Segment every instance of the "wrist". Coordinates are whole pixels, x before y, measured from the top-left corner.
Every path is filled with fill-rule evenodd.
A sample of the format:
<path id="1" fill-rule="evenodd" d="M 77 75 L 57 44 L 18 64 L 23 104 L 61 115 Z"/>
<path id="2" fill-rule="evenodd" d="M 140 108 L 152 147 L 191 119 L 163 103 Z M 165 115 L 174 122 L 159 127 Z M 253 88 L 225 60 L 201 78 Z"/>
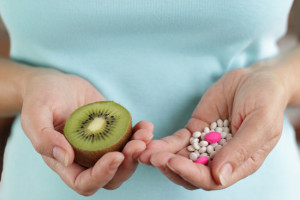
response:
<path id="1" fill-rule="evenodd" d="M 45 76 L 48 76 L 52 74 L 61 74 L 61 72 L 57 70 L 51 68 L 37 67 L 26 66 L 24 71 L 24 75 L 22 78 L 16 85 L 18 91 L 19 96 L 18 97 L 21 107 L 26 96 L 28 91 L 30 91 L 32 87 L 37 86 L 35 85 L 40 84 L 43 79 L 45 79 Z"/>
<path id="2" fill-rule="evenodd" d="M 283 108 L 284 110 L 291 100 L 292 96 L 294 92 L 293 87 L 291 87 L 293 80 L 289 79 L 288 73 L 290 72 L 286 69 L 286 68 L 280 61 L 278 58 L 266 61 L 262 61 L 254 64 L 250 67 L 250 71 L 251 73 L 261 77 L 264 80 L 265 84 L 271 84 L 273 88 L 268 88 L 271 89 L 274 93 L 274 95 L 278 95 L 281 99 Z"/>
<path id="3" fill-rule="evenodd" d="M 47 74 L 51 71 L 56 71 L 56 70 L 37 67 L 33 67 L 20 63 L 14 62 L 10 60 L 0 59 L 0 87 L 1 91 L 0 98 L 0 117 L 5 117 L 17 115 L 21 111 L 23 103 L 24 96 L 28 87 L 32 79 L 42 73 Z"/>
<path id="4" fill-rule="evenodd" d="M 288 101 L 288 105 L 293 105 L 300 106 L 300 58 L 300 48 L 297 48 L 287 53 L 280 56 L 274 67 L 274 71 L 281 80 L 287 92 Z"/>

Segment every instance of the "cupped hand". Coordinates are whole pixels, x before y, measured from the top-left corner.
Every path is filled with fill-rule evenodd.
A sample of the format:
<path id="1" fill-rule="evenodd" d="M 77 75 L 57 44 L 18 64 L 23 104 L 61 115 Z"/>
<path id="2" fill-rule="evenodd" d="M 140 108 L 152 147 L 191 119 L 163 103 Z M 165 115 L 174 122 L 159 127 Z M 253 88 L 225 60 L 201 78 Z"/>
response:
<path id="1" fill-rule="evenodd" d="M 280 138 L 283 124 L 284 111 L 287 105 L 289 94 L 283 80 L 277 73 L 276 67 L 267 67 L 268 63 L 258 63 L 249 68 L 243 69 L 236 69 L 227 73 L 205 93 L 201 100 L 194 111 L 191 118 L 183 129 L 179 130 L 172 135 L 158 140 L 154 140 L 149 143 L 146 150 L 142 153 L 139 159 L 143 164 L 150 164 L 156 167 L 173 182 L 188 189 L 194 189 L 201 188 L 207 190 L 215 190 L 225 188 L 246 177 L 255 172 L 262 164 L 269 153 L 274 147 Z M 186 148 L 189 144 L 189 140 L 193 132 L 197 131 L 201 131 L 212 122 L 217 121 L 218 118 L 225 119 L 229 119 L 231 123 L 231 129 L 234 136 L 215 156 L 212 162 L 207 166 L 194 163 L 188 159 L 189 153 Z"/>
<path id="2" fill-rule="evenodd" d="M 130 141 L 127 143 L 122 152 L 113 152 L 105 154 L 92 168 L 87 169 L 73 162 L 74 160 L 74 151 L 62 133 L 65 122 L 69 115 L 77 108 L 83 105 L 97 101 L 102 101 L 106 99 L 89 83 L 85 80 L 77 76 L 64 74 L 55 70 L 45 69 L 38 71 L 28 82 L 24 88 L 23 93 L 23 103 L 21 115 L 21 121 L 22 127 L 25 133 L 38 153 L 40 153 L 48 166 L 56 172 L 67 185 L 80 194 L 87 196 L 96 192 L 99 188 L 114 189 L 118 187 L 132 175 L 138 164 L 137 159 L 141 152 L 145 150 L 147 144 L 152 138 L 153 126 L 150 122 L 142 121 L 135 125 L 133 129 L 133 135 Z"/>

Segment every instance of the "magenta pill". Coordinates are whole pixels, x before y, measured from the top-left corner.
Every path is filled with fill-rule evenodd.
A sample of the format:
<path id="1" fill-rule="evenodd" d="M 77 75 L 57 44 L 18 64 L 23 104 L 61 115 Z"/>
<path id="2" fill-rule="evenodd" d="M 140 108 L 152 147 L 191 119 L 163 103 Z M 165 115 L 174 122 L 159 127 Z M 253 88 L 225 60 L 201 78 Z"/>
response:
<path id="1" fill-rule="evenodd" d="M 218 132 L 210 132 L 206 134 L 205 137 L 205 141 L 209 142 L 210 143 L 215 143 L 219 142 L 222 138 L 221 134 Z"/>
<path id="2" fill-rule="evenodd" d="M 196 163 L 202 164 L 205 165 L 207 164 L 209 160 L 208 161 L 208 157 L 204 156 L 201 157 L 194 161 Z"/>

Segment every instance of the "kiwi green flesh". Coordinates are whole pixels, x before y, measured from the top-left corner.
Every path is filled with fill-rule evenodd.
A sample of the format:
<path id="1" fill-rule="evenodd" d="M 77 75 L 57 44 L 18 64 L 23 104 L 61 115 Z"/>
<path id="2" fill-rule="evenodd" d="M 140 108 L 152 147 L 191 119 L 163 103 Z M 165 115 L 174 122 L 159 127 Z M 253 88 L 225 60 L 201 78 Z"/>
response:
<path id="1" fill-rule="evenodd" d="M 105 149 L 115 144 L 124 137 L 127 131 L 129 126 L 131 126 L 131 117 L 129 112 L 122 106 L 114 102 L 110 101 L 101 101 L 97 102 L 83 106 L 74 111 L 68 119 L 65 125 L 64 132 L 65 136 L 72 145 L 74 147 L 79 150 L 92 151 L 98 151 L 102 149 Z"/>

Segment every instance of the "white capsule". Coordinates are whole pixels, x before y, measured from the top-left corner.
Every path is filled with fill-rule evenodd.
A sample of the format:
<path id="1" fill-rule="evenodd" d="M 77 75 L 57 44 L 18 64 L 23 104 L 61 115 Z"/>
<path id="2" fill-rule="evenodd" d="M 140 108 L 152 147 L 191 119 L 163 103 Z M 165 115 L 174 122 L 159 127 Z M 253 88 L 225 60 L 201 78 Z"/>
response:
<path id="1" fill-rule="evenodd" d="M 198 144 L 202 147 L 204 147 L 208 146 L 208 142 L 206 141 L 202 141 Z"/>
<path id="2" fill-rule="evenodd" d="M 194 150 L 195 149 L 197 150 L 200 149 L 199 143 L 193 143 Z"/>
<path id="3" fill-rule="evenodd" d="M 208 133 L 203 132 L 201 135 L 201 140 L 205 140 L 205 135 Z"/>
<path id="4" fill-rule="evenodd" d="M 205 146 L 201 146 L 203 147 L 200 147 L 199 151 L 198 149 L 199 153 L 205 153 L 207 149 Z"/>
<path id="5" fill-rule="evenodd" d="M 232 139 L 232 136 L 229 135 L 228 134 L 226 138 L 227 142 Z"/>
<path id="6" fill-rule="evenodd" d="M 195 151 L 195 150 L 193 146 L 194 145 L 189 145 L 187 148 L 187 150 L 191 152 Z"/>
<path id="7" fill-rule="evenodd" d="M 226 132 L 222 132 L 221 135 L 221 136 L 223 139 L 226 138 L 227 134 Z"/>
<path id="8" fill-rule="evenodd" d="M 212 122 L 210 126 L 211 130 L 215 130 L 217 126 L 217 124 L 218 123 L 214 122 L 213 123 Z"/>
<path id="9" fill-rule="evenodd" d="M 232 134 L 228 133 L 226 137 L 226 139 L 228 142 L 231 138 L 232 140 Z"/>
<path id="10" fill-rule="evenodd" d="M 204 129 L 204 133 L 206 133 L 210 132 L 210 131 L 209 127 L 205 127 Z"/>
<path id="11" fill-rule="evenodd" d="M 217 143 L 211 143 L 210 145 L 214 148 L 219 144 Z"/>
<path id="12" fill-rule="evenodd" d="M 200 154 L 197 150 L 193 152 L 197 154 L 197 159 L 200 155 Z"/>
<path id="13" fill-rule="evenodd" d="M 200 154 L 200 158 L 201 157 L 205 156 L 208 157 L 208 154 L 207 153 L 204 153 Z"/>
<path id="14" fill-rule="evenodd" d="M 218 145 L 214 148 L 217 153 L 222 147 L 222 145 Z"/>
<path id="15" fill-rule="evenodd" d="M 218 119 L 217 122 L 218 127 L 223 127 L 223 121 L 220 119 Z"/>
<path id="16" fill-rule="evenodd" d="M 191 137 L 190 140 L 190 144 L 193 144 L 194 139 L 197 139 L 193 137 Z"/>
<path id="17" fill-rule="evenodd" d="M 228 120 L 224 120 L 223 126 L 226 127 L 230 126 L 229 125 L 229 121 Z"/>
<path id="18" fill-rule="evenodd" d="M 193 161 L 195 161 L 198 157 L 196 153 L 195 152 L 191 152 L 193 153 L 190 153 L 189 158 Z"/>
<path id="19" fill-rule="evenodd" d="M 192 144 L 197 143 L 199 143 L 199 139 L 198 138 L 194 138 L 194 141 L 193 139 Z"/>
<path id="20" fill-rule="evenodd" d="M 229 131 L 230 131 L 228 127 L 224 127 L 223 130 L 223 132 L 229 133 Z"/>
<path id="21" fill-rule="evenodd" d="M 210 158 L 213 159 L 216 153 L 216 151 L 214 151 L 210 153 Z"/>
<path id="22" fill-rule="evenodd" d="M 218 127 L 214 130 L 217 132 L 221 133 L 223 130 L 223 128 L 222 127 Z"/>
<path id="23" fill-rule="evenodd" d="M 218 144 L 222 145 L 227 141 L 225 139 L 221 139 L 218 143 Z"/>
<path id="24" fill-rule="evenodd" d="M 208 153 L 212 153 L 210 152 L 214 151 L 214 147 L 210 145 L 208 145 L 207 148 L 206 152 L 207 151 Z"/>
<path id="25" fill-rule="evenodd" d="M 193 137 L 197 138 L 201 136 L 201 132 L 197 131 L 193 133 Z"/>

